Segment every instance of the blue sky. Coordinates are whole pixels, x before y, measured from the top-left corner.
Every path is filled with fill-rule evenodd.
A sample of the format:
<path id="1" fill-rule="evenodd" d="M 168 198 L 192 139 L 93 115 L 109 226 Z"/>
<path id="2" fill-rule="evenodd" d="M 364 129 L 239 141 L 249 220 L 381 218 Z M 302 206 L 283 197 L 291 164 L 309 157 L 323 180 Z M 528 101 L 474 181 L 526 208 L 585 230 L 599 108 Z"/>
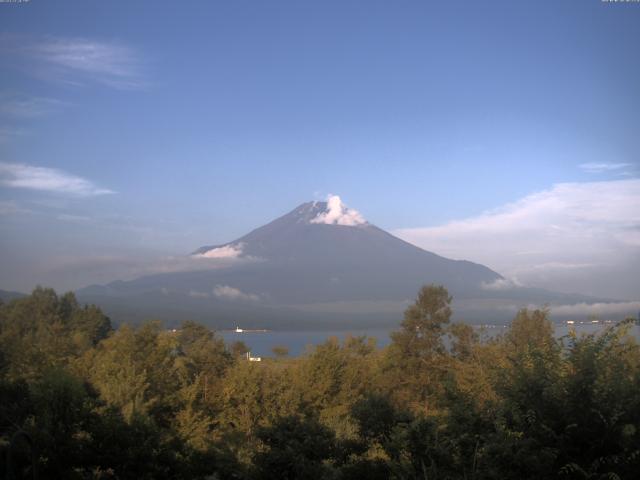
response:
<path id="1" fill-rule="evenodd" d="M 0 163 L 0 261 L 6 265 L 0 277 L 0 288 L 28 289 L 40 282 L 66 289 L 134 274 L 134 259 L 186 254 L 201 245 L 229 241 L 308 200 L 336 193 L 373 223 L 393 232 L 411 232 L 413 242 L 434 250 L 433 234 L 418 236 L 416 232 L 483 215 L 564 184 L 596 185 L 603 182 L 612 187 L 598 192 L 629 192 L 619 204 L 617 230 L 637 230 L 625 207 L 638 199 L 640 100 L 640 4 L 542 1 L 442 2 L 331 1 L 317 2 L 104 2 L 34 0 L 0 5 Z M 497 263 L 503 271 L 520 271 L 471 249 L 467 241 L 451 255 Z M 635 237 L 624 240 L 630 249 L 605 262 L 628 265 L 638 252 Z M 537 258 L 538 265 L 559 261 Z M 583 292 L 598 289 L 593 281 Z"/>

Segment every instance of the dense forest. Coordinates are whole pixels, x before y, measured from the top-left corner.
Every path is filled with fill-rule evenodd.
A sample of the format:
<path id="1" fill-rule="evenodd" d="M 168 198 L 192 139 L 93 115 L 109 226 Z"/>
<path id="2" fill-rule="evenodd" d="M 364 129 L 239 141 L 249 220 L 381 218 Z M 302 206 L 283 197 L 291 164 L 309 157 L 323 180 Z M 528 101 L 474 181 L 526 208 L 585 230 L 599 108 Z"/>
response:
<path id="1" fill-rule="evenodd" d="M 71 292 L 60 296 L 51 289 L 36 288 L 30 296 L 0 305 L 0 470 L 8 478 L 73 479 L 499 479 L 636 479 L 640 470 L 640 347 L 628 333 L 632 320 L 623 321 L 599 334 L 555 338 L 546 310 L 521 310 L 503 335 L 482 341 L 470 326 L 451 322 L 450 296 L 443 286 L 423 286 L 414 304 L 407 309 L 389 347 L 378 348 L 374 338 L 330 339 L 291 359 L 283 347 L 261 362 L 247 362 L 243 344 L 226 345 L 213 331 L 189 321 L 171 332 L 157 322 L 115 328 L 97 306 L 80 306 Z"/>

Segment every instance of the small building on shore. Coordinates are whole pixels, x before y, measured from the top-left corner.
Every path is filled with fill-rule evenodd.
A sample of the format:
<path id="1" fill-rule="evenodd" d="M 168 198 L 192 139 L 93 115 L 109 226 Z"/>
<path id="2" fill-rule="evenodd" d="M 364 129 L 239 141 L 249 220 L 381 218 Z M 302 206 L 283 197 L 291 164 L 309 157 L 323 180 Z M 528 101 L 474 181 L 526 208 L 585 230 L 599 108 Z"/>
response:
<path id="1" fill-rule="evenodd" d="M 261 362 L 261 357 L 255 357 L 251 356 L 251 352 L 246 352 L 246 357 L 248 361 L 253 362 Z"/>

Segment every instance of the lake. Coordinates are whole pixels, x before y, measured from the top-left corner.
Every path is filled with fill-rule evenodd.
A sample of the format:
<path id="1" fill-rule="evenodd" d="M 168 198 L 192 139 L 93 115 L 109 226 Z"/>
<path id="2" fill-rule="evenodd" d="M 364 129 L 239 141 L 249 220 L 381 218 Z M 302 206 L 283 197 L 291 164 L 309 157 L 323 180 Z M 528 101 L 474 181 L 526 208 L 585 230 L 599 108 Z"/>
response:
<path id="1" fill-rule="evenodd" d="M 273 357 L 272 349 L 277 346 L 288 346 L 290 356 L 297 356 L 304 353 L 306 346 L 324 343 L 329 337 L 336 337 L 342 341 L 346 336 L 364 336 L 376 338 L 378 347 L 383 347 L 390 343 L 390 332 L 398 330 L 398 326 L 393 328 L 385 328 L 344 330 L 289 331 L 246 332 L 240 333 L 233 331 L 220 331 L 216 332 L 229 344 L 239 340 L 243 342 L 250 348 L 252 356 L 267 357 Z M 564 324 L 555 324 L 555 333 L 558 338 L 567 335 L 572 327 L 578 334 L 588 334 L 596 332 L 613 325 L 601 323 L 596 324 L 588 323 L 570 325 Z M 484 338 L 491 337 L 502 333 L 507 330 L 506 326 L 498 325 L 474 326 Z M 637 325 L 632 327 L 632 333 L 636 338 L 640 338 L 640 329 Z"/>

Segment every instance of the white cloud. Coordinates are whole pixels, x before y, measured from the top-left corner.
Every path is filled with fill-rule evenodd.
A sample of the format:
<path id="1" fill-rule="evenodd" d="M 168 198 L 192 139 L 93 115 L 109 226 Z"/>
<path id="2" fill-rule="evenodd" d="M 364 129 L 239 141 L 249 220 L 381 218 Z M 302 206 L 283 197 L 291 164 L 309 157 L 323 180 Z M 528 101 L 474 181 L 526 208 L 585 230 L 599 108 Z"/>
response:
<path id="1" fill-rule="evenodd" d="M 125 44 L 81 38 L 45 37 L 35 38 L 24 35 L 3 34 L 0 38 L 2 45 L 0 52 L 7 59 L 6 64 L 13 64 L 22 70 L 26 70 L 36 77 L 78 86 L 96 83 L 119 89 L 138 89 L 146 86 L 141 71 L 141 62 L 138 54 Z"/>
<path id="2" fill-rule="evenodd" d="M 190 297 L 195 298 L 206 298 L 210 297 L 210 294 L 207 292 L 203 292 L 192 290 L 190 290 L 188 294 Z"/>
<path id="3" fill-rule="evenodd" d="M 517 279 L 498 278 L 494 281 L 490 282 L 482 282 L 481 287 L 482 289 L 492 291 L 502 291 L 514 289 L 522 286 Z"/>
<path id="4" fill-rule="evenodd" d="M 593 263 L 577 263 L 555 262 L 549 262 L 531 266 L 531 270 L 556 271 L 562 271 L 581 270 L 588 269 L 593 267 L 597 267 L 600 265 Z"/>
<path id="5" fill-rule="evenodd" d="M 213 290 L 214 296 L 225 299 L 237 301 L 259 301 L 260 299 L 259 295 L 249 293 L 245 293 L 238 289 L 230 286 L 224 285 L 216 285 Z"/>
<path id="6" fill-rule="evenodd" d="M 212 249 L 200 254 L 193 255 L 196 257 L 206 258 L 221 259 L 229 259 L 238 258 L 242 254 L 243 244 L 238 244 L 234 245 L 232 244 Z"/>
<path id="7" fill-rule="evenodd" d="M 311 223 L 320 224 L 333 224 L 347 226 L 354 226 L 366 224 L 365 220 L 359 212 L 353 209 L 348 208 L 342 202 L 339 196 L 335 195 L 330 195 L 327 200 L 327 210 L 319 214 L 311 220 Z"/>
<path id="8" fill-rule="evenodd" d="M 90 217 L 81 215 L 67 214 L 63 213 L 56 216 L 58 220 L 71 222 L 76 223 L 93 223 L 94 219 Z"/>
<path id="9" fill-rule="evenodd" d="M 327 314 L 325 313 L 354 314 L 365 314 L 369 313 L 374 314 L 387 313 L 393 316 L 401 316 L 404 310 L 414 302 L 408 299 L 406 300 L 366 300 L 344 301 L 299 304 L 289 305 L 289 307 L 300 311 Z"/>
<path id="10" fill-rule="evenodd" d="M 640 311 L 640 300 L 633 302 L 624 302 L 602 303 L 589 304 L 583 303 L 568 305 L 551 306 L 550 310 L 552 314 L 567 316 L 582 316 L 586 317 L 590 315 L 602 316 L 628 314 Z"/>
<path id="11" fill-rule="evenodd" d="M 403 229 L 393 232 L 398 236 L 423 248 L 448 257 L 471 260 L 485 264 L 510 278 L 516 278 L 526 285 L 594 295 L 636 299 L 640 288 L 640 278 L 637 273 L 640 266 L 640 178 L 616 181 L 558 184 L 547 190 L 529 195 L 515 202 L 477 216 L 433 227 Z"/>
<path id="12" fill-rule="evenodd" d="M 19 206 L 15 201 L 10 200 L 6 201 L 2 200 L 0 203 L 0 215 L 8 215 L 24 213 L 31 213 L 30 210 L 24 209 Z"/>
<path id="13" fill-rule="evenodd" d="M 0 126 L 0 143 L 7 143 L 10 139 L 24 135 L 25 131 L 21 129 L 10 127 Z"/>
<path id="14" fill-rule="evenodd" d="M 39 257 L 37 268 L 32 274 L 41 279 L 43 284 L 51 285 L 61 289 L 74 289 L 83 287 L 90 284 L 105 284 L 117 279 L 127 281 L 135 279 L 142 276 L 163 273 L 169 273 L 219 270 L 230 267 L 225 261 L 196 259 L 190 256 L 162 256 L 151 254 L 146 248 L 134 253 L 102 253 L 94 255 L 78 253 L 53 255 L 48 257 Z M 24 266 L 16 265 L 15 268 L 24 270 Z M 26 288 L 32 288 L 31 284 Z"/>
<path id="15" fill-rule="evenodd" d="M 88 180 L 53 168 L 39 167 L 24 164 L 0 162 L 0 185 L 15 188 L 21 188 L 37 190 L 81 196 L 93 196 L 116 193 L 111 190 L 98 187 Z"/>
<path id="16" fill-rule="evenodd" d="M 589 173 L 601 173 L 622 170 L 632 166 L 631 164 L 627 163 L 601 163 L 591 162 L 578 165 L 581 169 Z"/>
<path id="17" fill-rule="evenodd" d="M 14 95 L 2 94 L 0 97 L 0 113 L 16 117 L 31 118 L 40 117 L 50 113 L 61 106 L 66 105 L 62 101 L 50 98 L 19 95 Z"/>

